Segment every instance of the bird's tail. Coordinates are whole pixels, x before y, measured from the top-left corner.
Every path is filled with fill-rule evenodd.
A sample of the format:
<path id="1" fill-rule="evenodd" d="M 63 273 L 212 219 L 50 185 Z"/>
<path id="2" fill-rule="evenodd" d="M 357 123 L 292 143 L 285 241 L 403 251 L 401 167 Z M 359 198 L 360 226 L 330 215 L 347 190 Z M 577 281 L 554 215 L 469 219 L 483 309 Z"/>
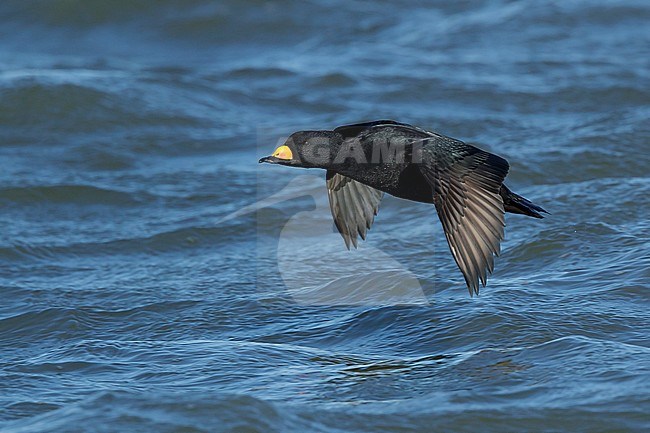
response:
<path id="1" fill-rule="evenodd" d="M 541 207 L 534 204 L 525 198 L 509 190 L 504 183 L 502 184 L 500 192 L 504 205 L 504 211 L 512 213 L 521 214 L 537 218 L 544 218 L 543 213 L 549 213 Z"/>

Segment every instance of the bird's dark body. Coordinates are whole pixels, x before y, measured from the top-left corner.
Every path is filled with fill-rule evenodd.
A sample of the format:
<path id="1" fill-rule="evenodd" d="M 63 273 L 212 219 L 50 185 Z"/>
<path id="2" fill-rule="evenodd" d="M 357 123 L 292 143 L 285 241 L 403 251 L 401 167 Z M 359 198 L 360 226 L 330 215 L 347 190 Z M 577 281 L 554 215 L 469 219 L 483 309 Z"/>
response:
<path id="1" fill-rule="evenodd" d="M 412 164 L 407 166 L 399 173 L 398 182 L 394 189 L 385 191 L 386 192 L 396 197 L 409 200 L 432 204 L 434 203 L 434 199 L 431 188 L 420 171 L 415 165 Z"/>
<path id="2" fill-rule="evenodd" d="M 350 175 L 348 170 L 340 170 L 335 172 L 342 174 L 366 185 L 370 185 L 379 190 L 399 198 L 419 202 L 433 204 L 434 202 L 431 188 L 427 183 L 424 177 L 415 165 L 409 164 L 399 164 L 387 171 L 385 167 L 380 166 L 367 168 L 361 172 Z M 366 183 L 369 178 L 374 180 L 372 184 Z"/>
<path id="3" fill-rule="evenodd" d="M 371 161 L 376 149 L 377 143 L 388 142 L 394 146 L 404 145 L 404 163 L 383 162 L 377 163 L 355 164 L 354 160 L 333 169 L 335 171 L 394 196 L 400 198 L 418 202 L 433 204 L 434 198 L 431 187 L 427 182 L 417 165 L 423 161 L 413 162 L 413 142 L 420 144 L 424 155 L 428 155 L 429 159 L 437 158 L 441 161 L 446 159 L 448 164 L 455 159 L 460 159 L 463 153 L 461 149 L 469 147 L 463 142 L 456 139 L 394 122 L 378 131 L 345 126 L 334 129 L 346 139 L 356 141 L 363 150 L 365 157 L 365 161 Z M 537 217 L 518 205 L 515 195 L 503 184 L 500 193 L 503 199 L 506 212 L 524 214 Z M 449 153 L 441 155 L 437 155 L 436 148 L 444 148 Z M 370 123 L 380 125 L 393 121 L 377 121 Z"/>
<path id="4" fill-rule="evenodd" d="M 406 124 L 386 120 L 337 127 L 331 131 L 303 131 L 295 133 L 271 156 L 259 161 L 309 168 L 325 169 L 331 209 L 335 224 L 348 246 L 357 244 L 357 236 L 364 238 L 373 221 L 384 192 L 399 198 L 435 205 L 453 256 L 464 276 L 471 295 L 478 292 L 478 282 L 486 284 L 487 274 L 493 271 L 494 256 L 499 254 L 501 241 L 504 237 L 505 211 L 542 218 L 543 209 L 511 191 L 503 182 L 509 170 L 509 164 L 505 159 L 455 139 Z"/>
<path id="5" fill-rule="evenodd" d="M 412 143 L 402 139 L 404 147 L 404 162 L 382 161 L 378 163 L 358 163 L 353 160 L 347 161 L 343 164 L 334 165 L 331 170 L 345 176 L 399 198 L 426 203 L 433 203 L 432 189 L 415 163 L 410 162 L 412 155 Z M 369 162 L 372 156 L 373 144 L 367 140 L 362 140 L 358 143 L 363 147 Z"/>
<path id="6" fill-rule="evenodd" d="M 359 163 L 352 159 L 333 167 L 333 171 L 337 172 L 399 198 L 426 203 L 433 203 L 432 189 L 417 166 L 422 156 L 414 155 L 413 148 L 413 143 L 432 136 L 424 130 L 404 126 L 395 122 L 375 131 L 367 128 L 361 129 L 355 125 L 336 128 L 334 132 L 341 134 L 347 140 L 359 145 L 365 156 L 366 163 Z M 403 153 L 398 161 L 377 158 L 378 150 L 382 147 L 397 148 Z M 383 124 L 384 120 L 370 123 Z"/>

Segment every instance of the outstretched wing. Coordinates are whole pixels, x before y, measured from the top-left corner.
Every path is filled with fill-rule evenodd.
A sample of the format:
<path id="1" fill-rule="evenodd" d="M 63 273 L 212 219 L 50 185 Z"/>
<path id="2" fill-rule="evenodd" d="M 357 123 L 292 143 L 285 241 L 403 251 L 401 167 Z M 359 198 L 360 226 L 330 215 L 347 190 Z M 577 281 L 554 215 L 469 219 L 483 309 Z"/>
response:
<path id="1" fill-rule="evenodd" d="M 378 211 L 379 204 L 383 196 L 383 192 L 363 184 L 343 175 L 328 170 L 326 176 L 328 194 L 331 212 L 336 226 L 349 250 L 351 243 L 356 249 L 357 245 L 357 235 L 365 240 L 366 232 L 371 226 Z"/>
<path id="2" fill-rule="evenodd" d="M 509 170 L 509 164 L 505 159 L 454 139 L 446 137 L 438 137 L 423 140 L 423 162 L 420 166 L 420 170 L 433 189 L 434 202 L 453 256 L 464 277 L 471 295 L 479 292 L 479 279 L 485 287 L 488 273 L 492 273 L 494 265 L 494 256 L 500 254 L 500 241 L 504 239 L 505 216 L 503 201 L 499 193 L 503 181 Z"/>

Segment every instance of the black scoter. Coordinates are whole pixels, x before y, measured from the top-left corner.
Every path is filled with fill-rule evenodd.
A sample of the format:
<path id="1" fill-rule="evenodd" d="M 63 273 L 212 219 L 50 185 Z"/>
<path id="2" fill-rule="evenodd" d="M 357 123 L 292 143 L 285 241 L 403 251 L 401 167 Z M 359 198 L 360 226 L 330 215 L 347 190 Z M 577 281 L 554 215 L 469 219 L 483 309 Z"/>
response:
<path id="1" fill-rule="evenodd" d="M 348 249 L 357 245 L 357 235 L 364 239 L 371 226 L 384 193 L 408 200 L 434 204 L 452 254 L 465 279 L 470 295 L 479 293 L 479 281 L 485 286 L 488 274 L 494 270 L 494 257 L 500 254 L 500 242 L 504 239 L 505 212 L 543 218 L 544 209 L 509 190 L 503 182 L 509 170 L 509 163 L 501 157 L 455 139 L 403 123 L 387 120 L 382 120 L 337 127 L 333 130 L 303 131 L 295 132 L 269 156 L 258 160 L 262 162 L 306 168 L 326 169 L 326 181 L 330 206 L 336 227 L 342 236 Z"/>

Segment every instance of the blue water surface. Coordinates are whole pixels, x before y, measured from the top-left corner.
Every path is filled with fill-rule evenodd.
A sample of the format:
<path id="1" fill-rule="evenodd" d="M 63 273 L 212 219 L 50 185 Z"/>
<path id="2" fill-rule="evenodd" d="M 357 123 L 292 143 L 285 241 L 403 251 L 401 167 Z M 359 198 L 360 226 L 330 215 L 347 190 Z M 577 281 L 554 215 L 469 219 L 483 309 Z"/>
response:
<path id="1" fill-rule="evenodd" d="M 0 3 L 0 414 L 1 432 L 463 432 L 642 432 L 650 428 L 650 55 L 650 5 L 645 1 L 342 1 L 184 0 L 132 1 L 6 0 Z M 551 212 L 543 221 L 509 214 L 501 255 L 487 287 L 471 299 L 448 249 L 433 207 L 386 197 L 366 242 L 349 252 L 331 224 L 323 172 L 256 164 L 285 137 L 299 129 L 329 129 L 342 124 L 389 117 L 456 137 L 509 159 L 508 186 Z"/>

